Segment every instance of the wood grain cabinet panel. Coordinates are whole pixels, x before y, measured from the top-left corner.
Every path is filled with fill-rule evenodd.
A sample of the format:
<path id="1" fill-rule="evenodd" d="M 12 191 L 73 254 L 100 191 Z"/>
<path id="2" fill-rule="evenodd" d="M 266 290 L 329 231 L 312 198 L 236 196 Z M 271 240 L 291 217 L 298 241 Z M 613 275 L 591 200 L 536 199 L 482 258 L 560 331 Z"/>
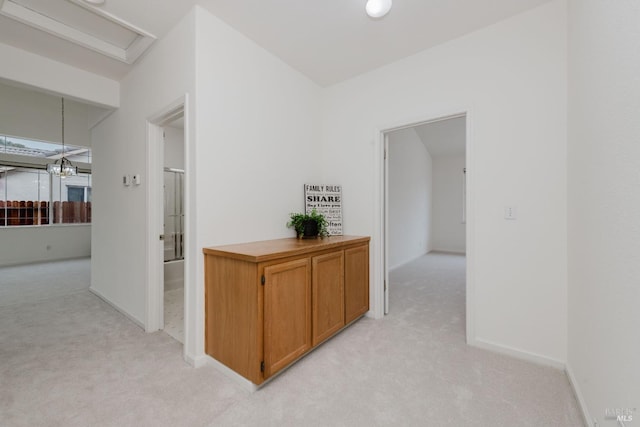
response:
<path id="1" fill-rule="evenodd" d="M 349 323 L 365 313 L 369 310 L 369 256 L 368 245 L 362 245 L 357 247 L 345 250 L 345 322 Z"/>
<path id="2" fill-rule="evenodd" d="M 368 311 L 369 307 L 369 237 L 332 236 L 324 239 L 299 240 L 295 238 L 204 248 L 205 260 L 205 353 L 255 384 L 261 384 Z"/>
<path id="3" fill-rule="evenodd" d="M 311 348 L 311 271 L 309 259 L 305 258 L 274 265 L 264 268 L 264 347 L 265 377 L 269 377 L 288 365 Z"/>
<path id="4" fill-rule="evenodd" d="M 315 346 L 337 332 L 345 325 L 344 308 L 344 251 L 340 251 L 318 256 L 312 258 L 312 269 L 313 273 L 312 290 L 313 334 L 313 345 Z"/>

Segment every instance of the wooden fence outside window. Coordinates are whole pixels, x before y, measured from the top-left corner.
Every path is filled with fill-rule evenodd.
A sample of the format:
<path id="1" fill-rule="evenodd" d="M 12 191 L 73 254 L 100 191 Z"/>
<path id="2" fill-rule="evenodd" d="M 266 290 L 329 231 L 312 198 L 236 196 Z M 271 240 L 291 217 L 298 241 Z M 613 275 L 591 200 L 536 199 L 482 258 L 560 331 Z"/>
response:
<path id="1" fill-rule="evenodd" d="M 50 210 L 49 212 L 50 203 L 45 201 L 4 201 L 0 200 L 0 226 L 42 225 L 50 224 Z M 51 224 L 91 223 L 91 202 L 66 202 L 55 201 L 53 204 L 53 220 Z"/>

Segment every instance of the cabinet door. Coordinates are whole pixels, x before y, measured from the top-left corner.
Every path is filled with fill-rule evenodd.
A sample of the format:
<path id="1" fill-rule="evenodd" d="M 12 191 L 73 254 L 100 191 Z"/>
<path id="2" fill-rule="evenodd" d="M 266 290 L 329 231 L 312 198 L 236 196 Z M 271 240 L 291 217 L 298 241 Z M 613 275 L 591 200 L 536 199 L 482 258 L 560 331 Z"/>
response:
<path id="1" fill-rule="evenodd" d="M 307 258 L 269 266 L 264 268 L 265 283 L 264 288 L 264 358 L 265 366 L 264 375 L 266 379 L 280 370 L 311 348 L 311 290 L 310 259 Z"/>
<path id="2" fill-rule="evenodd" d="M 345 250 L 345 319 L 347 324 L 369 310 L 369 260 L 368 245 L 361 246 Z"/>
<path id="3" fill-rule="evenodd" d="M 313 320 L 312 325 L 313 344 L 314 346 L 323 341 L 338 331 L 345 325 L 344 308 L 344 254 L 342 250 L 333 253 L 312 257 L 312 314 Z"/>

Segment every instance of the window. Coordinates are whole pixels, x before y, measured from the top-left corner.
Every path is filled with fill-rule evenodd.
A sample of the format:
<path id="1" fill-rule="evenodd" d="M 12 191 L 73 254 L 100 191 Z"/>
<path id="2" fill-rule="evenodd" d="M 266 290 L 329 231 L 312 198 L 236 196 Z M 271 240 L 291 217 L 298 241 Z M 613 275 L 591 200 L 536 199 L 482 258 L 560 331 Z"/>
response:
<path id="1" fill-rule="evenodd" d="M 46 163 L 60 157 L 62 153 L 60 145 L 43 142 L 0 136 L 0 227 L 11 226 L 83 223 L 91 223 L 91 173 L 80 173 L 76 176 L 61 178 L 46 173 Z M 65 155 L 73 162 L 91 162 L 91 154 L 89 149 L 80 147 L 69 147 L 65 145 Z M 24 160 L 24 156 L 37 157 L 32 164 Z"/>
<path id="2" fill-rule="evenodd" d="M 81 186 L 67 185 L 67 200 L 75 202 L 91 202 L 91 187 Z"/>
<path id="3" fill-rule="evenodd" d="M 0 135 L 0 153 L 10 155 L 14 155 L 27 156 L 39 158 L 45 158 L 54 160 L 60 157 L 62 153 L 62 146 L 58 143 L 54 143 L 30 140 L 21 138 Z M 70 161 L 75 162 L 92 163 L 92 152 L 90 148 L 65 144 L 64 150 L 64 154 Z"/>

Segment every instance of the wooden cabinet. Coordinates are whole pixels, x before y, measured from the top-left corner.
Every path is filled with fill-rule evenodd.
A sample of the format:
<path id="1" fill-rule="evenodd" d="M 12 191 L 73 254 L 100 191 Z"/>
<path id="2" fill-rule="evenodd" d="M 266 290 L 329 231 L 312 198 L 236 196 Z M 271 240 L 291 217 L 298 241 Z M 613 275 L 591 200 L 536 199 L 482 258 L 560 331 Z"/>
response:
<path id="1" fill-rule="evenodd" d="M 287 239 L 205 248 L 205 352 L 254 383 L 259 384 L 287 366 L 367 312 L 369 308 L 369 237 L 333 236 L 328 238 L 304 240 Z"/>
<path id="2" fill-rule="evenodd" d="M 311 268 L 308 257 L 293 261 L 285 262 L 264 268 L 265 285 L 264 290 L 264 373 L 266 378 L 277 372 L 305 353 L 312 346 L 311 333 Z"/>
<path id="3" fill-rule="evenodd" d="M 361 245 L 353 248 L 345 249 L 345 282 L 347 285 L 345 291 L 345 320 L 347 324 L 365 313 L 369 310 L 369 252 L 368 245 Z"/>
<path id="4" fill-rule="evenodd" d="M 345 325 L 344 276 L 344 251 L 340 250 L 326 254 L 312 257 L 312 269 L 313 273 L 312 288 L 313 325 L 312 332 L 314 346 L 318 344 L 337 332 Z"/>

